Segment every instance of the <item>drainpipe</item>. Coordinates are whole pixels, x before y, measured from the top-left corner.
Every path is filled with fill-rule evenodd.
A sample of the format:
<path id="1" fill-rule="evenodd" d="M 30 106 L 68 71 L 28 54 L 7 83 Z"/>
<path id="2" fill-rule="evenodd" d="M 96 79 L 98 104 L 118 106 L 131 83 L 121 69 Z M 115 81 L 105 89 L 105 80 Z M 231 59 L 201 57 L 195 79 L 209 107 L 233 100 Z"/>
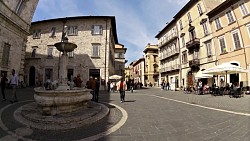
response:
<path id="1" fill-rule="evenodd" d="M 108 33 L 107 26 L 107 19 L 105 19 L 106 25 L 106 33 L 105 37 L 106 35 L 105 40 L 105 56 L 104 69 L 104 77 L 105 81 L 104 88 L 105 86 L 104 90 L 106 90 L 106 85 L 107 81 L 106 77 L 107 69 L 106 71 L 107 67 L 107 31 Z M 109 51 L 110 51 L 110 50 L 109 49 Z"/>

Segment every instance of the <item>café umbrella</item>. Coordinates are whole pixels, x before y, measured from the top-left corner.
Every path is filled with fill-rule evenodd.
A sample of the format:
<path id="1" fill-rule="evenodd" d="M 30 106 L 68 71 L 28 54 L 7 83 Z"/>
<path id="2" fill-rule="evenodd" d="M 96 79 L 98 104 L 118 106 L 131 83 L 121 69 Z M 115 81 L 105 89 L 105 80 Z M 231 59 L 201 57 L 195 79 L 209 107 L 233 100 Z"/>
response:
<path id="1" fill-rule="evenodd" d="M 117 80 L 122 78 L 122 76 L 118 75 L 113 75 L 108 77 L 110 78 L 108 79 L 112 79 Z"/>
<path id="2" fill-rule="evenodd" d="M 223 63 L 219 65 L 205 70 L 202 72 L 205 74 L 222 75 L 225 75 L 226 77 L 226 84 L 227 82 L 227 74 L 245 73 L 249 72 L 246 70 L 248 69 L 245 69 L 239 66 L 234 65 L 230 63 Z"/>

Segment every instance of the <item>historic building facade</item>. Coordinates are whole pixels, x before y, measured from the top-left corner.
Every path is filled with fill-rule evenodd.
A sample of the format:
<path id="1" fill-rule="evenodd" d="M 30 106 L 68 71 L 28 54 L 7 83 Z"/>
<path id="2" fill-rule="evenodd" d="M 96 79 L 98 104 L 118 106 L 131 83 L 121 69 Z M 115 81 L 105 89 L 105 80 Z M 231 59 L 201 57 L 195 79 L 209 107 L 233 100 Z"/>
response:
<path id="1" fill-rule="evenodd" d="M 208 23 L 208 17 L 206 13 L 211 10 L 222 2 L 222 0 L 190 0 L 174 17 L 175 21 L 176 20 L 179 38 L 180 49 L 181 63 L 181 75 L 180 82 L 181 86 L 192 86 L 196 85 L 195 75 L 199 72 L 211 67 L 215 66 L 216 55 L 215 54 L 214 47 L 211 41 L 212 37 L 210 25 Z M 203 79 L 204 83 L 212 84 L 214 80 L 211 78 L 209 79 Z"/>
<path id="2" fill-rule="evenodd" d="M 125 46 L 121 44 L 116 44 L 115 47 L 115 74 L 118 75 L 122 76 L 124 79 L 125 75 L 125 72 L 124 74 L 125 68 L 126 59 L 125 61 L 125 55 L 127 48 L 123 47 Z"/>
<path id="3" fill-rule="evenodd" d="M 144 87 L 145 85 L 145 74 L 144 76 L 145 70 L 145 58 L 140 58 L 134 61 L 130 64 L 131 68 L 131 72 L 130 73 L 131 75 L 130 80 L 131 78 L 134 82 L 135 83 L 142 83 Z"/>
<path id="4" fill-rule="evenodd" d="M 228 62 L 246 69 L 250 69 L 250 0 L 227 0 L 211 11 L 207 14 L 210 20 L 210 24 L 212 28 L 214 45 L 217 57 L 217 65 Z M 227 82 L 230 83 L 239 82 L 243 82 L 243 85 L 250 85 L 250 74 L 244 73 L 240 74 L 229 74 L 227 77 Z"/>
<path id="5" fill-rule="evenodd" d="M 150 84 L 158 85 L 159 83 L 159 63 L 158 50 L 158 46 L 156 45 L 152 45 L 148 44 L 145 48 L 143 52 L 144 52 L 145 63 L 145 67 L 144 74 L 145 80 L 144 84 L 147 84 L 152 83 Z"/>
<path id="6" fill-rule="evenodd" d="M 6 73 L 9 77 L 11 74 L 11 69 L 15 69 L 17 74 L 19 75 L 19 78 L 22 82 L 24 79 L 24 71 L 25 51 L 26 47 L 27 37 L 29 34 L 29 30 L 34 12 L 38 3 L 38 0 L 0 0 L 0 55 L 0 67 L 1 73 Z"/>
<path id="7" fill-rule="evenodd" d="M 105 86 L 109 75 L 115 74 L 115 44 L 118 44 L 116 29 L 116 24 L 115 17 L 111 16 L 81 16 L 77 17 L 72 17 L 53 19 L 41 21 L 34 22 L 31 24 L 30 33 L 31 33 L 28 39 L 26 50 L 25 61 L 25 74 L 27 74 L 27 82 L 30 86 L 42 83 L 48 79 L 52 80 L 50 81 L 58 80 L 59 74 L 58 75 L 59 66 L 60 54 L 55 47 L 54 44 L 61 41 L 62 31 L 66 31 L 69 42 L 75 43 L 77 47 L 73 52 L 69 52 L 68 55 L 69 58 L 67 67 L 68 77 L 69 80 L 76 76 L 79 74 L 82 78 L 84 85 L 91 75 L 92 76 L 98 78 L 103 86 Z"/>
<path id="8" fill-rule="evenodd" d="M 158 40 L 159 51 L 160 65 L 160 83 L 162 83 L 162 81 L 168 82 L 171 84 L 171 88 L 174 89 L 178 89 L 180 85 L 180 81 L 179 81 L 181 76 L 180 75 L 181 70 L 180 53 L 179 41 L 177 29 L 176 22 L 177 21 L 173 20 L 171 22 L 166 25 L 164 29 L 159 32 L 156 36 L 156 37 Z"/>

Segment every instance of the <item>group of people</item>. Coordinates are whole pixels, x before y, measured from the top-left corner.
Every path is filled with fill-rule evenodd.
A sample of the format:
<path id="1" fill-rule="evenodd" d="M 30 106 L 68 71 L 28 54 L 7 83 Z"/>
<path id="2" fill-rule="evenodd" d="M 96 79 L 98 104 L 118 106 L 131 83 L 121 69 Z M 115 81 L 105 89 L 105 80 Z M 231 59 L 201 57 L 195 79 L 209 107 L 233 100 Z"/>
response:
<path id="1" fill-rule="evenodd" d="M 2 73 L 1 75 L 1 79 L 0 83 L 1 87 L 1 90 L 3 101 L 6 101 L 5 89 L 7 85 L 8 83 L 9 85 L 10 86 L 12 90 L 12 94 L 10 102 L 12 103 L 17 102 L 18 102 L 16 91 L 16 89 L 18 85 L 19 82 L 17 74 L 15 73 L 15 69 L 12 69 L 12 76 L 10 80 L 7 77 L 5 73 Z"/>
<path id="2" fill-rule="evenodd" d="M 124 81 L 122 77 L 117 83 L 108 81 L 107 83 L 108 89 L 107 87 L 108 92 L 113 91 L 113 92 L 115 91 L 119 91 L 120 95 L 120 99 L 122 103 L 125 102 L 125 92 L 129 86 L 131 90 L 132 88 L 133 90 L 134 83 L 129 81 Z"/>
<path id="3" fill-rule="evenodd" d="M 165 90 L 170 90 L 170 83 L 169 82 L 165 82 L 165 80 L 162 80 L 161 86 L 161 90 L 167 89 Z"/>

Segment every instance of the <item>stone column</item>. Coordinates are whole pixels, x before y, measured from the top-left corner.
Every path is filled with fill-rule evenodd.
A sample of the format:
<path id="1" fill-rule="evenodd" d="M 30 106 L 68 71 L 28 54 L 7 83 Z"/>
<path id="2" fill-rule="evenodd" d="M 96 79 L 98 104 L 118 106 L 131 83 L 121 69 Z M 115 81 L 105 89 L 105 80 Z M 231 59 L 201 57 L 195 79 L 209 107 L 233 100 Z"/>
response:
<path id="1" fill-rule="evenodd" d="M 64 51 L 61 57 L 60 67 L 59 74 L 59 78 L 60 76 L 59 81 L 59 85 L 57 89 L 58 90 L 69 90 L 69 86 L 67 84 L 67 80 L 68 82 L 67 77 L 67 70 L 66 66 L 67 68 L 68 58 L 67 53 Z"/>

